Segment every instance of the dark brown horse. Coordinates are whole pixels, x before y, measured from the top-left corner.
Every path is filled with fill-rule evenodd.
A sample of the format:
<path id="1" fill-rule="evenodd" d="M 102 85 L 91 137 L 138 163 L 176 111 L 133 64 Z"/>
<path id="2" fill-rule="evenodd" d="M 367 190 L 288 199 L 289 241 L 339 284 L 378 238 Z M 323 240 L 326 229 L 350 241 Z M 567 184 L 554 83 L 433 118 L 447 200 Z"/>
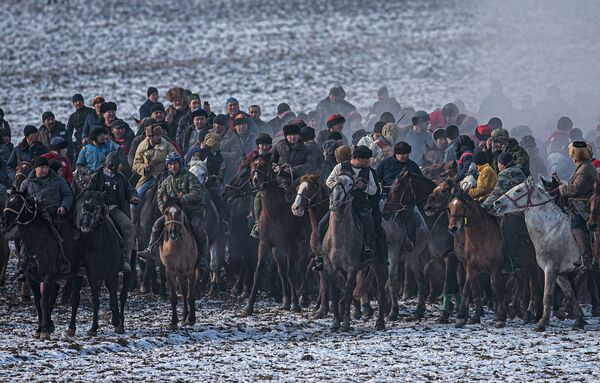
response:
<path id="1" fill-rule="evenodd" d="M 310 234 L 307 219 L 295 217 L 292 213 L 285 192 L 280 186 L 280 180 L 271 163 L 268 155 L 255 160 L 251 166 L 251 183 L 254 188 L 261 190 L 262 196 L 262 209 L 258 225 L 260 236 L 257 264 L 252 289 L 247 303 L 241 315 L 248 316 L 253 314 L 257 295 L 259 282 L 266 259 L 274 248 L 277 252 L 275 258 L 283 290 L 283 302 L 281 308 L 296 311 L 301 311 L 298 296 L 299 279 L 303 279 L 304 275 L 302 264 L 307 263 L 309 247 L 308 242 Z"/>
<path id="2" fill-rule="evenodd" d="M 462 229 L 465 235 L 464 250 L 455 252 L 465 267 L 466 277 L 461 296 L 461 303 L 456 322 L 457 328 L 466 325 L 468 315 L 471 293 L 474 292 L 474 298 L 476 306 L 474 322 L 478 322 L 483 311 L 480 296 L 478 274 L 489 273 L 497 300 L 495 312 L 495 327 L 505 327 L 506 315 L 504 296 L 505 284 L 503 275 L 501 271 L 504 263 L 505 251 L 501 229 L 495 217 L 490 215 L 470 197 L 459 189 L 455 194 L 448 206 L 448 229 L 452 235 L 457 235 Z"/>

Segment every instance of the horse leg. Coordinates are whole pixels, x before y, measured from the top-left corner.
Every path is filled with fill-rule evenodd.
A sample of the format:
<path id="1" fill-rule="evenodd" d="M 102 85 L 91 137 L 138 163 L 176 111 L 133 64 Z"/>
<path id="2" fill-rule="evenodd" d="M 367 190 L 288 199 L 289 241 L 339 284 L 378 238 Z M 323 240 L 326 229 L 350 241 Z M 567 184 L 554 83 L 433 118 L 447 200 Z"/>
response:
<path id="1" fill-rule="evenodd" d="M 592 317 L 596 317 L 600 316 L 600 298 L 598 282 L 598 278 L 600 274 L 597 270 L 590 270 L 588 278 L 588 289 L 590 293 L 591 298 L 592 310 Z"/>
<path id="2" fill-rule="evenodd" d="M 158 266 L 159 270 L 158 291 L 158 292 L 161 299 L 165 300 L 167 299 L 166 278 L 166 271 L 164 265 L 160 261 Z"/>
<path id="3" fill-rule="evenodd" d="M 66 335 L 71 337 L 75 335 L 76 331 L 76 318 L 78 309 L 80 302 L 80 293 L 83 281 L 83 277 L 79 276 L 75 276 L 73 280 L 71 295 L 71 315 L 69 327 L 67 331 L 66 330 Z"/>
<path id="4" fill-rule="evenodd" d="M 584 315 L 582 310 L 577 300 L 577 298 L 568 279 L 566 275 L 562 274 L 558 274 L 557 281 L 559 286 L 563 292 L 567 301 L 569 302 L 572 308 L 575 318 L 573 329 L 583 329 L 586 323 L 584 319 Z"/>
<path id="5" fill-rule="evenodd" d="M 298 282 L 297 284 L 298 274 L 297 266 L 298 258 L 298 253 L 297 247 L 293 246 L 286 254 L 287 264 L 287 280 L 290 287 L 291 301 L 291 305 L 290 310 L 296 312 L 301 312 L 301 306 L 299 305 L 298 290 Z"/>
<path id="6" fill-rule="evenodd" d="M 48 282 L 48 278 L 44 278 L 39 284 L 40 295 L 41 317 L 42 315 L 41 324 L 39 340 L 46 340 L 50 339 L 50 335 L 48 329 L 49 325 L 48 321 L 50 308 L 49 301 L 49 295 L 50 295 Z"/>
<path id="7" fill-rule="evenodd" d="M 353 292 L 355 287 L 357 274 L 357 270 L 352 269 L 347 272 L 343 298 L 344 302 L 343 307 L 343 321 L 341 327 L 341 331 L 351 331 L 351 318 L 350 314 L 351 308 L 351 303 L 353 299 Z"/>
<path id="8" fill-rule="evenodd" d="M 132 272 L 128 273 L 123 276 L 123 286 L 120 293 L 119 302 L 120 306 L 119 307 L 120 314 L 121 316 L 120 321 L 120 325 L 115 331 L 118 333 L 124 333 L 124 321 L 125 317 L 124 312 L 129 290 L 129 289 L 133 284 L 134 279 L 136 279 L 136 272 L 134 267 L 132 265 Z"/>
<path id="9" fill-rule="evenodd" d="M 166 270 L 167 287 L 168 287 L 170 303 L 171 307 L 171 318 L 170 323 L 168 327 L 171 331 L 177 330 L 178 326 L 177 303 L 177 276 L 173 270 Z"/>
<path id="10" fill-rule="evenodd" d="M 557 272 L 555 269 L 548 267 L 544 272 L 544 277 L 545 281 L 544 286 L 543 309 L 543 315 L 534 327 L 534 331 L 545 331 L 548 325 L 550 316 L 552 310 L 554 290 L 556 285 L 557 277 Z"/>
<path id="11" fill-rule="evenodd" d="M 377 330 L 385 330 L 385 318 L 387 297 L 386 296 L 386 288 L 388 277 L 388 270 L 387 266 L 383 265 L 379 265 L 374 268 L 377 285 L 378 295 L 378 317 L 375 326 Z"/>
<path id="12" fill-rule="evenodd" d="M 188 282 L 188 278 L 187 274 L 179 274 L 177 278 L 177 282 L 179 286 L 181 292 L 183 304 L 183 311 L 182 315 L 183 321 L 183 325 L 186 326 L 188 325 L 187 320 L 189 313 L 189 299 Z"/>
<path id="13" fill-rule="evenodd" d="M 289 271 L 286 268 L 286 259 L 281 257 L 280 251 L 276 251 L 274 258 L 283 293 L 282 302 L 280 309 L 285 310 L 291 310 L 291 296 L 290 287 L 286 273 Z"/>
<path id="14" fill-rule="evenodd" d="M 28 278 L 28 281 L 32 287 L 31 289 L 34 299 L 34 305 L 35 303 L 38 319 L 38 325 L 34 333 L 34 338 L 39 339 L 42 329 L 42 324 L 43 314 L 41 302 L 41 293 L 39 288 L 39 284 L 32 280 L 33 279 Z"/>
<path id="15" fill-rule="evenodd" d="M 115 332 L 118 333 L 117 330 L 121 324 L 121 315 L 119 311 L 118 294 L 118 286 L 119 284 L 118 277 L 111 279 L 104 282 L 109 292 L 109 305 L 111 312 L 111 323 L 115 329 Z"/>
<path id="16" fill-rule="evenodd" d="M 506 324 L 506 314 L 504 294 L 505 287 L 504 278 L 501 272 L 495 271 L 491 276 L 491 280 L 496 297 L 497 301 L 496 303 L 495 322 L 495 328 L 503 328 Z"/>
<path id="17" fill-rule="evenodd" d="M 426 286 L 423 268 L 418 266 L 420 266 L 420 262 L 411 262 L 410 268 L 416 282 L 418 295 L 418 301 L 416 309 L 412 316 L 412 320 L 422 319 L 424 316 L 426 308 L 425 304 L 426 298 Z"/>
<path id="18" fill-rule="evenodd" d="M 255 271 L 254 276 L 252 287 L 247 303 L 242 312 L 242 316 L 251 316 L 254 311 L 254 306 L 256 299 L 261 276 L 262 270 L 266 262 L 266 258 L 270 252 L 270 247 L 262 241 L 259 244 L 258 258 Z"/>
<path id="19" fill-rule="evenodd" d="M 4 240 L 2 244 L 1 242 L 0 245 L 4 247 L 0 248 L 0 285 L 3 285 L 5 281 L 6 273 L 10 254 L 10 250 L 8 246 L 8 241 Z"/>
<path id="20" fill-rule="evenodd" d="M 310 276 L 312 272 L 312 264 L 311 259 L 309 255 L 306 251 L 299 251 L 299 274 L 298 274 L 300 278 L 298 291 L 299 299 L 299 303 L 301 307 L 306 308 L 310 307 L 310 299 L 308 289 L 308 281 L 310 280 Z M 298 246 L 302 246 L 301 242 Z"/>
<path id="21" fill-rule="evenodd" d="M 389 274 L 388 285 L 390 294 L 390 309 L 389 313 L 387 317 L 387 321 L 394 321 L 398 319 L 399 314 L 399 310 L 398 301 L 400 285 L 399 274 L 399 266 L 398 257 L 394 256 L 389 257 Z"/>
<path id="22" fill-rule="evenodd" d="M 468 319 L 467 324 L 477 324 L 481 322 L 481 317 L 483 313 L 483 304 L 480 278 L 474 278 L 471 288 L 471 294 L 473 297 L 475 308 L 473 315 Z"/>
<path id="23" fill-rule="evenodd" d="M 328 314 L 329 310 L 329 300 L 328 287 L 326 283 L 326 279 L 324 275 L 324 272 L 320 271 L 316 275 L 318 279 L 319 289 L 319 298 L 318 298 L 316 310 L 313 315 L 313 319 L 320 319 L 324 317 Z"/>
<path id="24" fill-rule="evenodd" d="M 457 315 L 456 324 L 455 322 L 456 327 L 462 327 L 466 324 L 468 315 L 469 307 L 469 303 L 471 294 L 472 286 L 474 282 L 474 279 L 478 277 L 478 273 L 475 272 L 472 268 L 467 265 L 466 268 L 466 275 L 465 282 L 463 287 L 460 306 Z"/>
<path id="25" fill-rule="evenodd" d="M 98 324 L 99 300 L 99 293 L 100 285 L 98 280 L 94 278 L 94 279 L 89 280 L 89 282 L 91 293 L 93 313 L 92 327 L 87 333 L 88 336 L 96 336 L 99 325 Z"/>
<path id="26" fill-rule="evenodd" d="M 186 276 L 186 278 L 188 285 L 187 293 L 187 297 L 189 309 L 189 313 L 186 319 L 185 319 L 188 325 L 193 326 L 196 322 L 196 318 L 195 295 L 195 289 L 193 288 L 195 284 L 195 280 L 194 273 L 191 273 Z"/>
<path id="27" fill-rule="evenodd" d="M 217 298 L 218 294 L 218 289 L 217 282 L 219 273 L 220 263 L 217 246 L 217 240 L 210 248 L 210 260 L 209 264 L 210 270 L 210 287 L 207 296 L 212 299 Z"/>
<path id="28" fill-rule="evenodd" d="M 332 309 L 333 313 L 333 320 L 331 328 L 334 332 L 340 329 L 340 298 L 338 294 L 338 287 L 335 280 L 329 279 L 327 274 L 327 279 L 326 283 L 329 287 L 331 302 Z"/>

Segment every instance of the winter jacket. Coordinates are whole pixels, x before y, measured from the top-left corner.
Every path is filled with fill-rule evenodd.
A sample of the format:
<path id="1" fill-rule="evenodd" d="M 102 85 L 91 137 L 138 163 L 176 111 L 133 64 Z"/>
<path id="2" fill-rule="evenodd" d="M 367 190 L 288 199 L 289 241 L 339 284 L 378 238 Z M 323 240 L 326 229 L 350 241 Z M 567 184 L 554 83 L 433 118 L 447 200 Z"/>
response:
<path id="1" fill-rule="evenodd" d="M 264 133 L 267 134 L 272 137 L 275 135 L 276 131 L 274 131 L 270 125 L 264 121 L 259 119 L 258 120 L 254 119 L 252 120 L 256 129 L 256 134 Z"/>
<path id="2" fill-rule="evenodd" d="M 239 144 L 239 140 L 233 133 L 228 130 L 222 135 L 221 144 L 221 155 L 225 163 L 225 169 L 224 183 L 229 184 L 233 179 L 235 175 L 236 170 L 243 158 L 243 153 Z"/>
<path id="3" fill-rule="evenodd" d="M 139 145 L 136 151 L 132 167 L 135 172 L 141 176 L 136 186 L 136 188 L 148 179 L 152 177 L 157 177 L 166 170 L 165 160 L 167 155 L 172 152 L 176 152 L 175 147 L 163 137 L 160 143 L 151 147 L 149 138 L 144 139 Z M 145 165 L 149 165 L 150 169 L 146 172 Z"/>
<path id="4" fill-rule="evenodd" d="M 160 211 L 162 212 L 164 205 L 164 197 L 171 197 L 178 198 L 182 204 L 184 210 L 189 217 L 197 216 L 203 214 L 205 205 L 205 190 L 197 178 L 193 174 L 186 170 L 180 169 L 175 175 L 171 174 L 159 185 L 157 196 L 157 200 Z M 182 197 L 178 196 L 182 193 Z"/>
<path id="5" fill-rule="evenodd" d="M 482 205 L 486 210 L 491 211 L 493 208 L 493 203 L 508 191 L 526 180 L 527 178 L 519 167 L 512 161 L 507 167 L 498 174 L 496 184 L 492 192 L 485 200 Z"/>
<path id="6" fill-rule="evenodd" d="M 321 147 L 315 142 L 315 141 L 311 140 L 310 141 L 304 142 L 305 147 L 309 150 L 313 152 L 317 159 L 317 166 L 319 166 L 323 163 L 324 159 Z"/>
<path id="7" fill-rule="evenodd" d="M 491 163 L 493 167 L 496 172 L 498 171 L 497 164 L 497 159 L 500 154 L 504 152 L 508 152 L 512 154 L 515 164 L 520 167 L 523 172 L 526 176 L 530 176 L 529 156 L 526 150 L 520 146 L 517 140 L 513 138 L 509 138 L 508 144 L 503 150 L 495 151 L 491 153 Z M 490 156 L 489 151 L 487 151 L 489 156 Z"/>
<path id="8" fill-rule="evenodd" d="M 393 156 L 393 145 L 382 136 L 376 139 L 373 138 L 373 134 L 370 134 L 360 139 L 357 145 L 363 145 L 368 147 L 372 152 L 371 166 L 375 167 L 384 159 Z"/>
<path id="9" fill-rule="evenodd" d="M 575 171 L 569 180 L 568 185 L 561 186 L 560 191 L 561 195 L 568 198 L 577 212 L 581 215 L 584 220 L 588 220 L 590 205 L 589 200 L 593 193 L 594 189 L 594 185 L 598 177 L 598 172 L 590 160 L 583 160 L 577 167 Z"/>
<path id="10" fill-rule="evenodd" d="M 189 142 L 192 134 L 196 129 L 192 123 L 180 132 L 176 140 L 177 143 L 181 149 L 183 153 L 187 153 L 191 146 Z M 206 126 L 198 131 L 198 135 L 197 139 L 194 144 L 197 143 L 202 142 L 207 133 L 211 130 L 208 124 Z"/>
<path id="11" fill-rule="evenodd" d="M 2 143 L 0 143 L 0 158 L 2 158 L 7 164 L 13 149 L 14 151 L 14 145 L 11 143 L 6 144 Z"/>
<path id="12" fill-rule="evenodd" d="M 94 109 L 94 113 L 90 113 L 86 118 L 84 125 L 84 127 L 82 131 L 81 138 L 87 137 L 90 131 L 96 126 L 100 125 L 104 125 L 104 121 L 101 115 L 99 116 L 95 113 Z"/>
<path id="13" fill-rule="evenodd" d="M 119 208 L 130 218 L 130 200 L 138 196 L 136 189 L 132 187 L 121 172 L 115 174 L 118 187 L 119 197 Z M 86 188 L 88 190 L 103 192 L 105 187 L 103 172 L 105 168 L 101 167 L 92 175 Z"/>
<path id="14" fill-rule="evenodd" d="M 56 151 L 51 151 L 41 156 L 47 159 L 49 163 L 53 162 L 57 162 L 61 165 L 62 175 L 66 180 L 68 185 L 72 185 L 74 176 L 73 177 L 73 172 L 69 158 L 65 157 L 61 157 Z"/>
<path id="15" fill-rule="evenodd" d="M 48 175 L 42 178 L 37 178 L 35 174 L 35 170 L 32 170 L 26 180 L 24 180 L 20 187 L 20 191 L 24 191 L 31 197 L 35 199 L 40 207 L 48 211 L 52 215 L 56 215 L 58 207 L 64 207 L 67 211 L 72 208 L 74 201 L 74 196 L 72 191 L 63 177 L 58 176 L 54 171 L 50 169 Z"/>
<path id="16" fill-rule="evenodd" d="M 71 160 L 73 157 L 73 151 L 72 136 L 69 135 L 67 129 L 63 123 L 59 121 L 55 121 L 51 128 L 46 128 L 44 125 L 40 126 L 38 140 L 48 148 L 52 139 L 56 137 L 61 137 L 66 141 L 67 145 L 67 155 Z"/>
<path id="17" fill-rule="evenodd" d="M 316 143 L 321 147 L 323 146 L 324 142 L 328 140 L 328 137 L 330 132 L 327 128 L 322 130 L 318 131 L 316 135 Z M 342 145 L 349 145 L 349 141 L 347 137 L 343 132 L 342 134 Z"/>
<path id="18" fill-rule="evenodd" d="M 273 163 L 279 165 L 288 164 L 291 168 L 292 172 L 291 173 L 293 178 L 297 179 L 306 174 L 313 173 L 317 173 L 319 168 L 318 163 L 318 158 L 315 153 L 315 152 L 306 147 L 303 142 L 299 141 L 295 144 L 289 144 L 287 140 L 283 140 L 278 142 L 273 146 L 271 159 Z"/>
<path id="19" fill-rule="evenodd" d="M 83 130 L 85 125 L 86 120 L 89 115 L 95 115 L 95 109 L 85 106 L 83 106 L 72 113 L 69 117 L 66 128 L 67 130 L 67 134 L 71 139 L 74 133 L 77 142 L 81 142 Z"/>
<path id="20" fill-rule="evenodd" d="M 8 165 L 9 177 L 14 178 L 17 165 L 23 161 L 33 162 L 36 157 L 48 152 L 48 149 L 41 143 L 39 141 L 33 142 L 31 146 L 27 143 L 26 138 L 22 138 L 24 139 L 15 147 L 10 156 L 7 165 Z"/>
<path id="21" fill-rule="evenodd" d="M 496 184 L 497 180 L 497 176 L 495 172 L 489 164 L 485 163 L 485 164 L 477 166 L 478 177 L 477 178 L 477 187 L 469 189 L 468 194 L 474 199 L 479 202 L 484 201 L 490 195 L 494 188 Z"/>
<path id="22" fill-rule="evenodd" d="M 320 118 L 321 122 L 321 129 L 327 129 L 326 121 L 327 117 L 333 114 L 340 114 L 347 119 L 350 112 L 356 111 L 356 107 L 347 101 L 345 100 L 339 100 L 335 102 L 331 102 L 328 96 L 318 103 L 315 109 Z"/>
<path id="23" fill-rule="evenodd" d="M 176 139 L 176 135 L 179 124 L 181 120 L 185 115 L 189 113 L 189 107 L 185 104 L 181 109 L 177 110 L 171 104 L 166 110 L 166 115 L 165 120 L 168 124 L 168 137 L 171 139 Z"/>
<path id="24" fill-rule="evenodd" d="M 468 174 L 469 170 L 471 166 L 473 155 L 473 151 L 470 149 L 466 149 L 460 156 L 457 160 L 457 171 L 456 181 L 459 182 L 463 180 Z"/>
<path id="25" fill-rule="evenodd" d="M 419 133 L 412 129 L 407 132 L 407 133 L 404 139 L 412 148 L 411 153 L 411 157 L 418 165 L 422 164 L 425 153 L 430 149 L 435 147 L 435 143 L 430 133 L 426 131 L 426 132 Z"/>
<path id="26" fill-rule="evenodd" d="M 161 104 L 158 102 L 153 102 L 148 99 L 146 99 L 146 101 L 140 106 L 139 111 L 140 120 L 144 119 L 145 118 L 150 117 L 151 113 L 151 109 L 154 105 Z"/>
<path id="27" fill-rule="evenodd" d="M 415 162 L 409 159 L 407 162 L 401 162 L 393 156 L 381 161 L 377 167 L 376 171 L 378 180 L 382 185 L 384 194 L 387 194 L 387 191 L 394 181 L 396 177 L 406 169 L 411 173 L 419 175 L 423 175 L 419 166 Z"/>
<path id="28" fill-rule="evenodd" d="M 458 145 L 458 140 L 454 140 L 446 149 L 444 155 L 444 162 L 454 161 L 457 160 L 456 155 L 456 149 Z"/>
<path id="29" fill-rule="evenodd" d="M 119 150 L 119 146 L 115 143 L 109 140 L 107 140 L 103 145 L 99 146 L 90 143 L 85 145 L 81 150 L 78 157 L 76 164 L 78 167 L 82 167 L 86 169 L 90 172 L 94 172 L 104 164 L 104 160 L 107 154 Z"/>

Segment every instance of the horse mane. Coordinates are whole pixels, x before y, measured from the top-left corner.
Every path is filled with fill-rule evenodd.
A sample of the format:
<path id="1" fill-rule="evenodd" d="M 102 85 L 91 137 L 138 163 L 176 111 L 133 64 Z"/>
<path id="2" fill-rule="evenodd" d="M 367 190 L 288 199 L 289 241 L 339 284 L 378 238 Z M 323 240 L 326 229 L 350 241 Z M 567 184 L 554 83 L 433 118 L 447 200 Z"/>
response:
<path id="1" fill-rule="evenodd" d="M 299 181 L 300 183 L 304 182 L 313 183 L 318 183 L 320 179 L 320 174 L 306 174 L 302 176 Z"/>
<path id="2" fill-rule="evenodd" d="M 252 162 L 251 167 L 251 168 L 255 169 L 258 167 L 267 165 L 271 163 L 271 153 L 265 153 L 256 157 L 256 159 Z"/>
<path id="3" fill-rule="evenodd" d="M 183 206 L 179 198 L 173 197 L 168 197 L 163 206 L 163 212 L 169 208 L 171 207 L 175 207 L 181 210 L 183 210 Z"/>

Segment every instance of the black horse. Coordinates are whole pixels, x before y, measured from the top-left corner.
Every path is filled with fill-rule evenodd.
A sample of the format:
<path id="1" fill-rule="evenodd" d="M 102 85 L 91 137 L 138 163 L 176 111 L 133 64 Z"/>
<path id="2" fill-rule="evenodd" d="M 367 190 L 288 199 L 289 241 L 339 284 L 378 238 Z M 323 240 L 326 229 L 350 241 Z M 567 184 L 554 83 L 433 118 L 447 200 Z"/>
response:
<path id="1" fill-rule="evenodd" d="M 50 222 L 46 219 L 38 205 L 23 192 L 13 191 L 6 201 L 3 220 L 5 231 L 8 237 L 13 237 L 18 227 L 19 237 L 23 239 L 22 245 L 26 256 L 24 272 L 33 293 L 38 316 L 38 326 L 33 336 L 42 340 L 48 340 L 56 327 L 50 316 L 54 308 L 59 288 L 57 281 L 60 277 L 61 247 L 59 238 L 54 232 Z"/>
<path id="2" fill-rule="evenodd" d="M 99 292 L 103 280 L 109 292 L 109 303 L 112 314 L 112 323 L 115 328 L 115 332 L 120 334 L 124 332 L 124 311 L 129 283 L 132 273 L 125 273 L 119 301 L 117 299 L 117 293 L 119 285 L 119 275 L 123 246 L 121 238 L 115 225 L 110 221 L 103 199 L 102 193 L 95 191 L 84 191 L 77 199 L 77 227 L 81 231 L 80 248 L 83 254 L 83 263 L 86 269 L 92 297 L 93 315 L 92 326 L 87 335 L 96 336 L 98 328 Z M 73 283 L 71 318 L 67 335 L 72 336 L 76 333 L 76 317 L 80 299 L 80 293 L 83 277 L 76 276 Z"/>

